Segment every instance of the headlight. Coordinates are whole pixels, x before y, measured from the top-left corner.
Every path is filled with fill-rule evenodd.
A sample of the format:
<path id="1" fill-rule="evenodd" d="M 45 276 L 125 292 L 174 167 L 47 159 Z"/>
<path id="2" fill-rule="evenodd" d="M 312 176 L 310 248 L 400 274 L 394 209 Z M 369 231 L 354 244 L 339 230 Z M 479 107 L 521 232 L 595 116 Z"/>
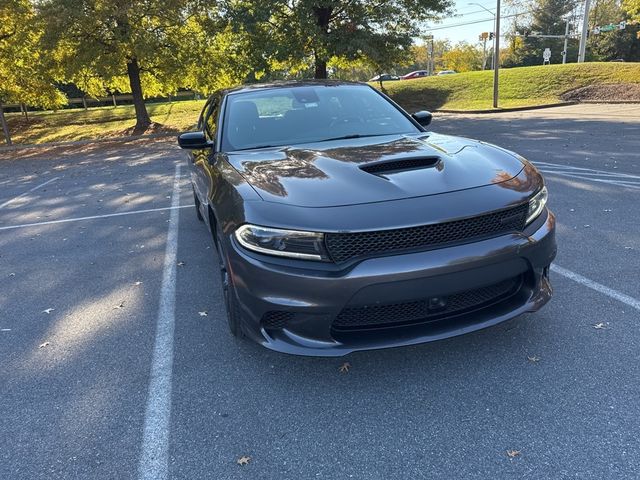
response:
<path id="1" fill-rule="evenodd" d="M 256 252 L 285 257 L 322 261 L 330 261 L 324 245 L 324 233 L 277 229 L 245 224 L 238 228 L 235 232 L 236 239 L 243 247 Z"/>
<path id="2" fill-rule="evenodd" d="M 530 199 L 529 204 L 527 217 L 526 222 L 527 225 L 541 214 L 546 204 L 548 197 L 548 192 L 546 187 L 543 187 L 535 196 Z"/>

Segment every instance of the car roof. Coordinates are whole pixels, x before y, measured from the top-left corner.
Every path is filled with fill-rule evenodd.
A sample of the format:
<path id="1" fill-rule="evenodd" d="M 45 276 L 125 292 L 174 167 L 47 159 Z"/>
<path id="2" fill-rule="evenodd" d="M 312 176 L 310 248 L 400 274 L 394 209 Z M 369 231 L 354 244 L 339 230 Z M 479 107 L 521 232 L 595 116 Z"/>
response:
<path id="1" fill-rule="evenodd" d="M 347 85 L 352 86 L 357 85 L 361 86 L 367 84 L 363 82 L 358 82 L 341 80 L 317 79 L 307 79 L 305 80 L 292 80 L 278 81 L 266 83 L 246 84 L 223 90 L 222 91 L 223 94 L 235 94 L 263 90 L 283 88 L 288 88 L 316 86 L 334 86 Z"/>

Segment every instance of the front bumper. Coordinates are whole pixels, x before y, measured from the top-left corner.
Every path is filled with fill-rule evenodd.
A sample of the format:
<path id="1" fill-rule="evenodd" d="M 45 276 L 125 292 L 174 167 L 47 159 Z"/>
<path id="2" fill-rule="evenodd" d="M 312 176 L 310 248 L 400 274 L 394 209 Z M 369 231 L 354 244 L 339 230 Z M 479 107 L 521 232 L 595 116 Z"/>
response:
<path id="1" fill-rule="evenodd" d="M 356 351 L 409 345 L 438 340 L 486 328 L 527 312 L 537 311 L 550 299 L 552 292 L 547 270 L 556 255 L 555 218 L 547 209 L 526 234 L 511 234 L 467 244 L 416 253 L 389 256 L 364 260 L 342 271 L 301 268 L 299 262 L 289 264 L 250 254 L 229 237 L 227 247 L 229 268 L 241 308 L 244 332 L 251 338 L 268 348 L 290 354 L 321 356 L 340 356 Z M 514 278 L 520 279 L 517 290 L 503 299 L 463 313 L 396 326 L 361 328 L 354 330 L 336 330 L 334 322 L 344 308 L 397 304 L 428 298 L 441 297 L 488 286 Z M 265 317 L 277 320 L 265 323 Z"/>

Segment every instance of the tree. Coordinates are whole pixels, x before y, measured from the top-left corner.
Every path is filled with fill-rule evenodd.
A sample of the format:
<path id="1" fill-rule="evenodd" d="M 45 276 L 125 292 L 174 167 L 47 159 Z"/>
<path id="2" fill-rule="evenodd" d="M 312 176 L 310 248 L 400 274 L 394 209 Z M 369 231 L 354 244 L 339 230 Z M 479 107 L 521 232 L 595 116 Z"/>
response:
<path id="1" fill-rule="evenodd" d="M 530 16 L 514 22 L 514 30 L 522 34 L 527 33 L 535 33 L 547 35 L 565 35 L 566 18 L 575 8 L 575 0 L 537 0 Z M 563 39 L 543 39 L 528 37 L 520 37 L 522 41 L 518 41 L 518 37 L 512 36 L 509 50 L 506 60 L 505 66 L 539 65 L 543 63 L 543 50 L 549 47 L 552 53 L 551 63 L 562 63 Z"/>
<path id="2" fill-rule="evenodd" d="M 481 70 L 483 59 L 483 53 L 481 49 L 476 46 L 463 41 L 458 43 L 451 49 L 447 51 L 442 55 L 441 59 L 446 69 L 454 70 L 458 72 L 464 72 L 476 70 Z"/>
<path id="3" fill-rule="evenodd" d="M 46 33 L 43 44 L 52 56 L 57 59 L 61 76 L 72 81 L 82 77 L 85 73 L 90 72 L 90 77 L 100 78 L 103 84 L 119 84 L 119 91 L 131 91 L 136 115 L 135 133 L 143 133 L 151 123 L 144 101 L 145 96 L 173 93 L 181 83 L 181 77 L 188 67 L 190 56 L 182 47 L 194 24 L 189 20 L 194 16 L 195 6 L 192 0 L 42 0 L 38 5 L 40 16 L 46 24 Z M 125 77 L 128 81 L 128 88 L 122 81 Z"/>
<path id="4" fill-rule="evenodd" d="M 3 105 L 10 102 L 21 103 L 48 108 L 56 107 L 66 102 L 65 97 L 55 89 L 46 58 L 41 55 L 37 44 L 42 34 L 42 27 L 35 17 L 35 13 L 29 0 L 5 0 L 0 6 L 0 119 L 7 144 L 11 144 L 9 128 L 4 115 Z"/>
<path id="5" fill-rule="evenodd" d="M 328 78 L 328 62 L 333 58 L 351 61 L 367 60 L 376 70 L 384 70 L 398 62 L 404 62 L 410 59 L 412 39 L 418 35 L 418 28 L 421 22 L 434 19 L 437 14 L 444 12 L 451 6 L 451 0 L 391 0 L 385 1 L 349 0 L 246 0 L 231 2 L 236 15 L 245 26 L 253 41 L 269 62 L 286 62 L 295 73 L 311 67 L 315 78 Z"/>
<path id="6" fill-rule="evenodd" d="M 605 61 L 620 59 L 627 61 L 640 61 L 640 43 L 637 36 L 640 26 L 627 16 L 633 14 L 633 1 L 620 3 L 619 0 L 600 0 L 591 11 L 590 20 L 591 25 L 604 25 L 617 24 L 623 20 L 627 20 L 628 24 L 626 28 L 621 30 L 604 31 L 599 34 L 590 36 L 588 42 L 590 60 Z M 636 0 L 638 4 L 638 11 L 640 15 L 640 0 Z"/>
<path id="7" fill-rule="evenodd" d="M 640 22 L 640 0 L 623 0 L 622 5 L 623 10 L 626 12 L 629 17 L 629 19 L 636 22 Z"/>

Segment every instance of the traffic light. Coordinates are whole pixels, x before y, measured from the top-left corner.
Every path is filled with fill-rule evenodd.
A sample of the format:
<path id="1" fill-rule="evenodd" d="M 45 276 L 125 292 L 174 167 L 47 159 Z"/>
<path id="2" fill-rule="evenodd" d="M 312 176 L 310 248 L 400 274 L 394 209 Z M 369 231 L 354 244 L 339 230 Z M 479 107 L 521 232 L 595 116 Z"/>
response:
<path id="1" fill-rule="evenodd" d="M 494 38 L 494 32 L 490 32 L 489 35 L 489 40 L 493 40 Z"/>

